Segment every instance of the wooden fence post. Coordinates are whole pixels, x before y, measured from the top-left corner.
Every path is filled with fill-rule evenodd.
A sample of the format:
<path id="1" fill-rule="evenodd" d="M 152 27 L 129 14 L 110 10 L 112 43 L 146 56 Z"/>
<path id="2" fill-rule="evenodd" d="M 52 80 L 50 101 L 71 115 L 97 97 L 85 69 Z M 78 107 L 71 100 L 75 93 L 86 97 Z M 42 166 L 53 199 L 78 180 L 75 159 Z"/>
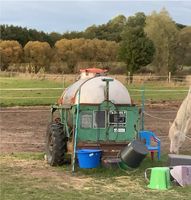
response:
<path id="1" fill-rule="evenodd" d="M 63 85 L 63 89 L 65 89 L 65 77 L 63 72 L 62 75 L 62 79 Z"/>
<path id="2" fill-rule="evenodd" d="M 131 80 L 130 74 L 131 76 L 130 71 L 128 71 L 128 86 L 130 83 L 130 78 Z"/>
<path id="3" fill-rule="evenodd" d="M 169 72 L 168 75 L 168 83 L 172 82 L 171 81 L 171 72 Z"/>

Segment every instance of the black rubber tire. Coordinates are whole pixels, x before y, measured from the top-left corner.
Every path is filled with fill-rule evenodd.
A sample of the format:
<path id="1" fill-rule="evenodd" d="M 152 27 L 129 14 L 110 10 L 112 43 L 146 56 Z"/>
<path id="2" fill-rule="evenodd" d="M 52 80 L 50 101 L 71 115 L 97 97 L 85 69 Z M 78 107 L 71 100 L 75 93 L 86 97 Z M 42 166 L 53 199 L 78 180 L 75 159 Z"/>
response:
<path id="1" fill-rule="evenodd" d="M 52 166 L 63 165 L 65 161 L 65 154 L 67 150 L 67 138 L 65 133 L 63 129 L 63 125 L 60 123 L 52 122 L 48 127 L 46 137 L 46 158 L 48 163 Z"/>

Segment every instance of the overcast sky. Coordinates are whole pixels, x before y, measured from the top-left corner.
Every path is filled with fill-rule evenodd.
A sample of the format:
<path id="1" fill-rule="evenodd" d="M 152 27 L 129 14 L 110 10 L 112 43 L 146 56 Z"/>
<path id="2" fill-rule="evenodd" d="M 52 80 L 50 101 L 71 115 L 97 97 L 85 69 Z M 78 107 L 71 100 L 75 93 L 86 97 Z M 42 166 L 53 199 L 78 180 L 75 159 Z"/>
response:
<path id="1" fill-rule="evenodd" d="M 62 33 L 68 31 L 79 31 L 83 30 L 89 26 L 95 24 L 97 25 L 105 23 L 112 18 L 120 14 L 127 16 L 129 16 L 141 11 L 146 14 L 150 14 L 154 10 L 158 11 L 165 7 L 169 12 L 174 21 L 187 25 L 191 25 L 191 1 L 161 1 L 155 0 L 151 1 L 119 0 L 114 0 L 96 1 L 90 0 L 82 1 L 78 0 L 74 1 L 67 1 L 63 0 L 55 1 L 50 1 L 45 0 L 39 1 L 35 0 L 31 1 L 27 0 L 23 1 L 5 0 L 7 1 L 0 0 L 0 24 L 11 24 L 20 26 L 24 27 L 33 28 L 47 32 L 51 32 L 54 31 Z"/>

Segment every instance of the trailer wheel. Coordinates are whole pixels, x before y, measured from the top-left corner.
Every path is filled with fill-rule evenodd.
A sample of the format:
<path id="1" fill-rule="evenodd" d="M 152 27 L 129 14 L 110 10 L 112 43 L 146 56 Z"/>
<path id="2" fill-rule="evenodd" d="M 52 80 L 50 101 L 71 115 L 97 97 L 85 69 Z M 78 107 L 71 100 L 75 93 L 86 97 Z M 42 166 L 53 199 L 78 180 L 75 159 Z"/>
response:
<path id="1" fill-rule="evenodd" d="M 64 164 L 65 159 L 64 157 L 67 150 L 67 138 L 65 133 L 63 129 L 63 125 L 61 123 L 57 123 L 53 122 L 48 126 L 46 137 L 46 157 L 47 161 L 51 166 L 62 165 Z"/>

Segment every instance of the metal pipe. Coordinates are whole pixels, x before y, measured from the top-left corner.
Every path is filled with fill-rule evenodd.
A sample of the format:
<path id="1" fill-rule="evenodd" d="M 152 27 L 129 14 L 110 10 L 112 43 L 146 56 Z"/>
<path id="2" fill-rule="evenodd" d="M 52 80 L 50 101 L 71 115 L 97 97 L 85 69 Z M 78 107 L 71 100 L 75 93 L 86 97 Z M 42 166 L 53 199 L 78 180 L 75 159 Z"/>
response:
<path id="1" fill-rule="evenodd" d="M 75 132 L 74 137 L 74 145 L 73 152 L 72 167 L 72 172 L 76 171 L 75 170 L 75 165 L 76 151 L 77 142 L 78 130 L 79 117 L 80 103 L 80 99 L 81 87 L 80 87 L 76 96 L 78 97 L 77 109 L 76 120 Z"/>
<path id="2" fill-rule="evenodd" d="M 143 85 L 142 87 L 142 113 L 141 118 L 142 116 L 141 120 L 142 120 L 141 126 L 142 124 L 142 130 L 144 130 L 144 110 L 145 96 L 145 89 Z"/>

